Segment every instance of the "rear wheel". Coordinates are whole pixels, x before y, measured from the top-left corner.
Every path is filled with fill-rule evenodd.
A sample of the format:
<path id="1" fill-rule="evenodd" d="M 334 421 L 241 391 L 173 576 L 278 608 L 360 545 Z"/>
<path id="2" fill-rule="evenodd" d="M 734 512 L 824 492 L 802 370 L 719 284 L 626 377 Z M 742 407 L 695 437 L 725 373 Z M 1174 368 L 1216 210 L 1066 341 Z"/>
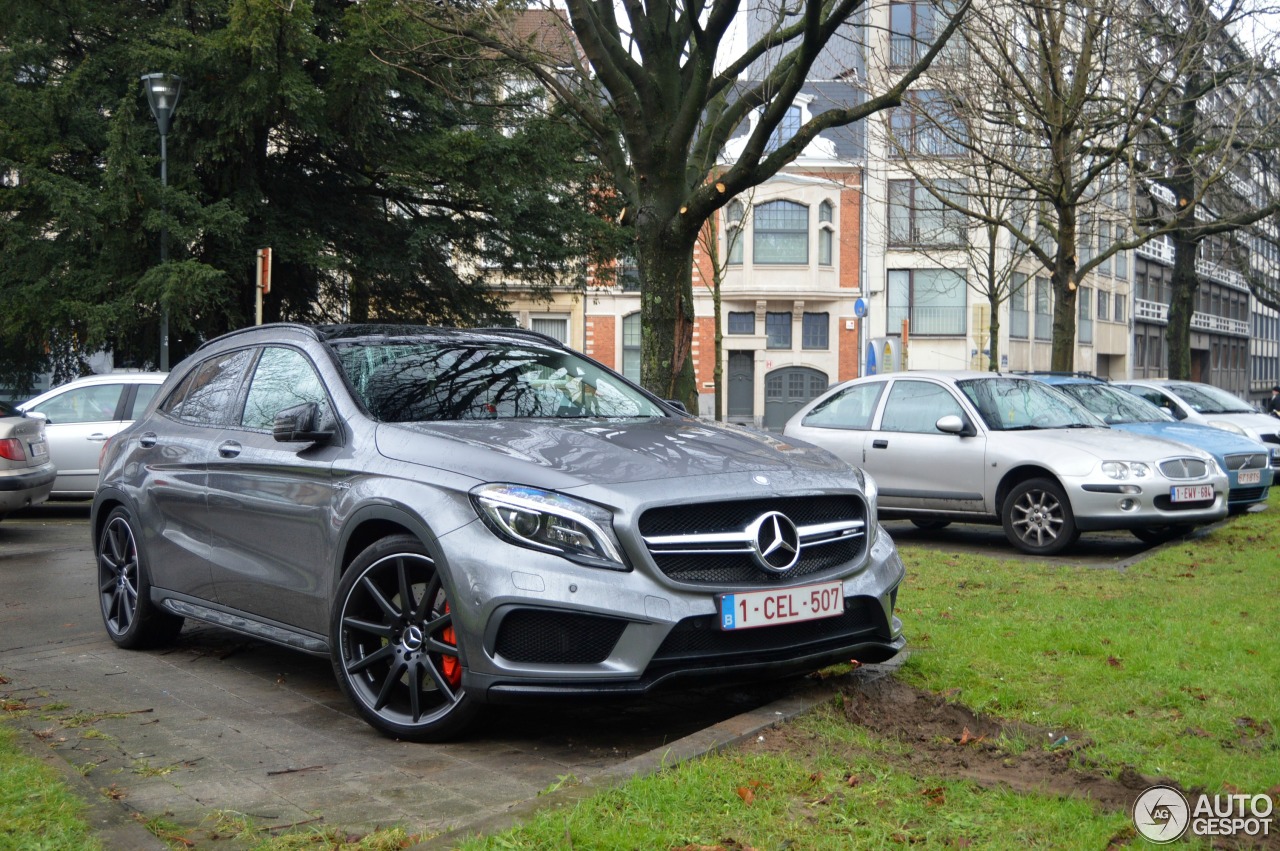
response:
<path id="1" fill-rule="evenodd" d="M 1053 555 L 1061 552 L 1071 545 L 1079 536 L 1070 505 L 1062 489 L 1055 481 L 1044 477 L 1025 481 L 1016 486 L 1005 500 L 1002 509 L 1003 526 L 1008 540 L 1016 547 L 1024 552 L 1037 555 Z"/>
<path id="2" fill-rule="evenodd" d="M 436 562 L 416 537 L 403 535 L 381 539 L 361 553 L 348 568 L 340 584 L 330 627 L 332 662 L 339 684 L 364 719 L 379 732 L 394 738 L 415 741 L 440 741 L 457 736 L 471 723 L 479 703 L 462 686 L 461 640 L 454 626 L 451 605 Z"/>
<path id="3" fill-rule="evenodd" d="M 150 578 L 144 552 L 140 547 L 134 530 L 135 520 L 125 507 L 117 507 L 109 515 L 97 545 L 98 582 L 100 606 L 108 635 L 118 646 L 129 649 L 160 646 L 171 642 L 182 629 L 184 619 L 159 608 L 150 599 Z"/>

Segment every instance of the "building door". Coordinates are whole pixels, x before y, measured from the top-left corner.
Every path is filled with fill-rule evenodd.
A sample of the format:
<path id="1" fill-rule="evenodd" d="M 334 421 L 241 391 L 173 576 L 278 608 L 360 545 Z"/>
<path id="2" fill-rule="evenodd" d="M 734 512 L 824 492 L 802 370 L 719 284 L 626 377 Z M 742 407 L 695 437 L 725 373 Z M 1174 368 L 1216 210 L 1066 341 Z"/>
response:
<path id="1" fill-rule="evenodd" d="M 729 351 L 728 366 L 727 419 L 731 422 L 754 423 L 754 353 L 750 351 Z"/>
<path id="2" fill-rule="evenodd" d="M 788 419 L 807 403 L 827 389 L 829 382 L 826 374 L 814 369 L 805 367 L 783 367 L 767 374 L 765 408 L 763 425 L 768 430 L 781 431 Z"/>

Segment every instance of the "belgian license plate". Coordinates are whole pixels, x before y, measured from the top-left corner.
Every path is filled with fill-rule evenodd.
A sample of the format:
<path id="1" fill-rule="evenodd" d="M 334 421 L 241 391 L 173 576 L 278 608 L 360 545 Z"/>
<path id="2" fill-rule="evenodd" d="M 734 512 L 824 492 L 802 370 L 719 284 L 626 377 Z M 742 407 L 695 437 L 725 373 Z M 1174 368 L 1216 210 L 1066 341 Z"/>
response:
<path id="1" fill-rule="evenodd" d="M 1192 486 L 1175 486 L 1171 488 L 1171 501 L 1176 502 L 1203 501 L 1213 500 L 1215 496 L 1213 485 L 1194 485 Z"/>
<path id="2" fill-rule="evenodd" d="M 843 613 L 843 587 L 841 581 L 785 589 L 726 594 L 719 597 L 722 631 L 768 626 L 831 617 Z"/>
<path id="3" fill-rule="evenodd" d="M 1259 484 L 1261 480 L 1261 470 L 1241 470 L 1238 474 L 1238 483 L 1241 485 L 1246 485 Z"/>
<path id="4" fill-rule="evenodd" d="M 47 446 L 45 441 L 41 440 L 31 442 L 29 445 L 33 458 L 41 458 L 47 455 Z"/>

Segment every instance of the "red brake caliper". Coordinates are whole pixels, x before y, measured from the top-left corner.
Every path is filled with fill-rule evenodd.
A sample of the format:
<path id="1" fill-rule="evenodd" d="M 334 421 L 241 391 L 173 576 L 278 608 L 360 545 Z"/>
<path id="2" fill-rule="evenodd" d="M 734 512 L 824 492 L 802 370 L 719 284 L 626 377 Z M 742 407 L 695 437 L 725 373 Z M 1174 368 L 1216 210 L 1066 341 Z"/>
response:
<path id="1" fill-rule="evenodd" d="M 447 655 L 442 655 L 441 660 L 442 673 L 449 684 L 455 688 L 460 685 L 462 672 L 460 661 L 457 656 Z M 456 647 L 456 637 L 453 626 L 449 625 L 441 633 L 442 641 Z M 451 609 L 446 601 L 444 612 L 448 613 Z"/>

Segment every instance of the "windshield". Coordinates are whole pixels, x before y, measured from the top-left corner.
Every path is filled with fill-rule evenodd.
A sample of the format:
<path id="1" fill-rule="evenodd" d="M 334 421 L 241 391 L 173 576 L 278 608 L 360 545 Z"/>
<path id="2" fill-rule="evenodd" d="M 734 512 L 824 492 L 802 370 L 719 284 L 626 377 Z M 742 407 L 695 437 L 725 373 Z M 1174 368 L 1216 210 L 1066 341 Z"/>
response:
<path id="1" fill-rule="evenodd" d="M 1103 384 L 1062 384 L 1054 386 L 1059 390 L 1072 396 L 1108 424 L 1154 422 L 1169 422 L 1173 419 L 1151 403 L 1139 397 Z"/>
<path id="2" fill-rule="evenodd" d="M 1080 404 L 1038 381 L 1000 376 L 960 380 L 957 385 L 976 408 L 988 427 L 995 431 L 1095 427 L 1103 424 Z"/>
<path id="3" fill-rule="evenodd" d="M 1187 383 L 1169 385 L 1168 389 L 1175 394 L 1194 410 L 1202 414 L 1241 413 L 1256 413 L 1251 407 L 1229 392 L 1209 385 Z"/>
<path id="4" fill-rule="evenodd" d="M 384 422 L 423 422 L 480 419 L 545 418 L 625 418 L 666 416 L 662 410 L 637 388 L 586 359 L 565 351 L 538 345 L 487 340 L 447 339 L 398 341 L 379 340 L 338 343 L 333 348 L 351 386 L 373 417 Z"/>

